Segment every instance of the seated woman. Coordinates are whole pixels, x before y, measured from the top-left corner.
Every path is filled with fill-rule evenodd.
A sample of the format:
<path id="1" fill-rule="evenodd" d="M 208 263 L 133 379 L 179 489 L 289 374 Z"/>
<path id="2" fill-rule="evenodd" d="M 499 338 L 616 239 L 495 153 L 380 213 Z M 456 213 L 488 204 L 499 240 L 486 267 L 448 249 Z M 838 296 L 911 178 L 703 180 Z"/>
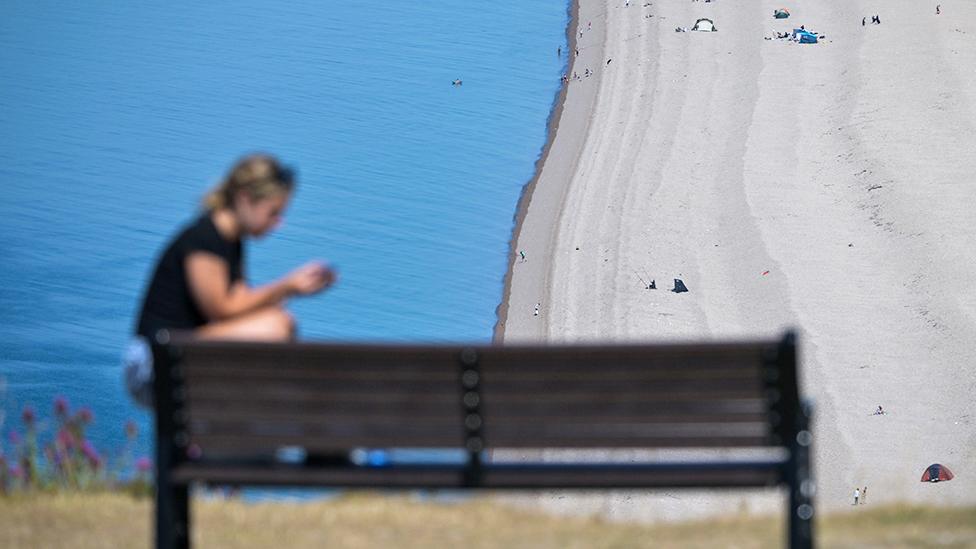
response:
<path id="1" fill-rule="evenodd" d="M 257 154 L 242 158 L 223 181 L 204 198 L 205 212 L 186 227 L 169 243 L 158 262 L 146 292 L 136 331 L 138 335 L 151 339 L 159 329 L 189 331 L 199 338 L 280 341 L 291 339 L 295 331 L 294 322 L 282 305 L 291 296 L 315 294 L 335 282 L 334 272 L 321 262 L 310 262 L 278 280 L 263 286 L 251 287 L 247 284 L 243 269 L 244 240 L 264 236 L 280 224 L 294 188 L 293 174 L 270 156 Z"/>
<path id="2" fill-rule="evenodd" d="M 126 381 L 137 400 L 146 404 L 151 376 L 151 358 L 147 345 L 161 330 L 190 333 L 194 337 L 202 339 L 227 339 L 261 341 L 286 341 L 295 337 L 295 323 L 283 305 L 289 297 L 316 294 L 336 282 L 336 274 L 325 263 L 313 261 L 266 285 L 255 287 L 248 285 L 243 268 L 244 241 L 269 234 L 280 223 L 294 188 L 293 173 L 269 155 L 255 154 L 240 159 L 221 183 L 206 196 L 202 214 L 180 231 L 165 248 L 157 263 L 145 294 L 136 329 L 137 340 L 126 353 Z"/>

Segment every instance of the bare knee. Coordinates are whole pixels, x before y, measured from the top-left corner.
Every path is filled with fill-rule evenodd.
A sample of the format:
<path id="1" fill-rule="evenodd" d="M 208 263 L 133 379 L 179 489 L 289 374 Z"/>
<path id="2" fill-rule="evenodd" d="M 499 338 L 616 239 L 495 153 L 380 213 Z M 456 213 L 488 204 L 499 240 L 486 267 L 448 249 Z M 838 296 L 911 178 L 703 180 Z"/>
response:
<path id="1" fill-rule="evenodd" d="M 269 307 L 235 319 L 209 324 L 197 330 L 196 334 L 200 337 L 206 339 L 219 339 L 242 340 L 278 342 L 289 341 L 295 338 L 296 326 L 293 316 L 287 311 L 280 307 Z"/>
<path id="2" fill-rule="evenodd" d="M 289 341 L 294 339 L 296 327 L 293 315 L 288 311 L 280 307 L 270 307 L 258 313 L 256 322 L 260 327 L 262 334 L 262 339 L 273 341 Z"/>
<path id="3" fill-rule="evenodd" d="M 282 308 L 273 308 L 269 313 L 269 329 L 275 339 L 286 341 L 294 339 L 297 328 L 296 322 L 292 314 L 288 311 Z"/>

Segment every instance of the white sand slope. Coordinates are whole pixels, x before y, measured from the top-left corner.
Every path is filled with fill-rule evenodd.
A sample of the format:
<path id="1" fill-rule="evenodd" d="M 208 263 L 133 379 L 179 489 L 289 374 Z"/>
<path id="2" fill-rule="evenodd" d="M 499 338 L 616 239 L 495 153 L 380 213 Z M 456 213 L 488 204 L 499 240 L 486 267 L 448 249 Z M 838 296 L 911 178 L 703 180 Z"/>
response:
<path id="1" fill-rule="evenodd" d="M 976 3 L 960 0 L 941 2 L 942 15 L 935 15 L 935 3 L 834 0 L 815 3 L 660 0 L 636 2 L 581 0 L 581 28 L 591 19 L 598 44 L 589 44 L 595 77 L 571 84 L 557 134 L 514 244 L 530 261 L 513 264 L 502 340 L 594 341 L 700 339 L 776 335 L 789 326 L 799 329 L 805 392 L 817 403 L 816 454 L 821 507 L 846 507 L 854 486 L 869 486 L 869 501 L 976 502 L 976 71 Z M 605 499 L 600 506 L 613 516 L 655 518 L 729 509 L 737 499 L 679 495 Z M 762 38 L 801 25 L 827 35 L 820 45 L 804 45 Z M 918 482 L 925 466 L 941 461 L 958 475 L 952 482 L 933 485 Z M 675 26 L 691 27 L 697 17 L 714 18 L 718 33 L 675 33 Z M 559 146 L 565 127 L 577 127 L 578 146 Z M 748 501 L 749 509 L 771 508 L 777 501 L 759 496 Z M 788 7 L 794 16 L 784 22 L 772 19 L 773 8 Z M 691 292 L 669 293 L 674 278 L 682 278 Z M 637 276 L 657 279 L 658 290 L 646 290 Z M 883 24 L 861 26 L 861 17 L 880 16 Z M 870 415 L 879 404 L 889 412 L 885 417 Z"/>

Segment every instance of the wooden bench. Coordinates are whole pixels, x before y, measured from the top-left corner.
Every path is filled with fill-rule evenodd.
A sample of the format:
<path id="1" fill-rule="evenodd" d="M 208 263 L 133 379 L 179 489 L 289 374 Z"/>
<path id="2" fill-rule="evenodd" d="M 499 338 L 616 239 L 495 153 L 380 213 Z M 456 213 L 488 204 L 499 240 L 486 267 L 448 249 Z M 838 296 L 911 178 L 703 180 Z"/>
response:
<path id="1" fill-rule="evenodd" d="M 190 484 L 343 487 L 349 488 L 622 489 L 786 486 L 789 491 L 789 545 L 811 547 L 813 509 L 808 412 L 798 395 L 795 338 L 789 333 L 780 341 L 660 345 L 554 346 L 417 346 L 225 343 L 174 341 L 163 330 L 153 344 L 157 458 L 156 534 L 158 547 L 189 547 L 189 489 Z M 687 449 L 702 458 L 633 462 L 614 459 L 532 462 L 498 459 L 502 449 Z M 455 460 L 397 460 L 396 448 L 454 449 Z M 731 448 L 750 457 L 729 458 Z"/>

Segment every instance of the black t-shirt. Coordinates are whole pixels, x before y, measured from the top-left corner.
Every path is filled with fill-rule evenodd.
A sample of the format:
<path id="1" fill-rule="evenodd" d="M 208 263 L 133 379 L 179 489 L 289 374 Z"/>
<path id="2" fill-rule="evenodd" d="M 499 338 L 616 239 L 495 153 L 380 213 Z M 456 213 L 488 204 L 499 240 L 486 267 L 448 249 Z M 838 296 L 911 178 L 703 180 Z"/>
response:
<path id="1" fill-rule="evenodd" d="M 186 258 L 193 252 L 206 252 L 217 256 L 228 264 L 229 285 L 242 278 L 242 246 L 240 241 L 228 241 L 221 236 L 211 218 L 211 213 L 207 212 L 181 231 L 165 250 L 158 263 L 146 292 L 136 331 L 138 335 L 151 339 L 157 331 L 164 328 L 169 329 L 192 330 L 208 322 L 197 306 L 190 290 L 185 269 Z"/>

